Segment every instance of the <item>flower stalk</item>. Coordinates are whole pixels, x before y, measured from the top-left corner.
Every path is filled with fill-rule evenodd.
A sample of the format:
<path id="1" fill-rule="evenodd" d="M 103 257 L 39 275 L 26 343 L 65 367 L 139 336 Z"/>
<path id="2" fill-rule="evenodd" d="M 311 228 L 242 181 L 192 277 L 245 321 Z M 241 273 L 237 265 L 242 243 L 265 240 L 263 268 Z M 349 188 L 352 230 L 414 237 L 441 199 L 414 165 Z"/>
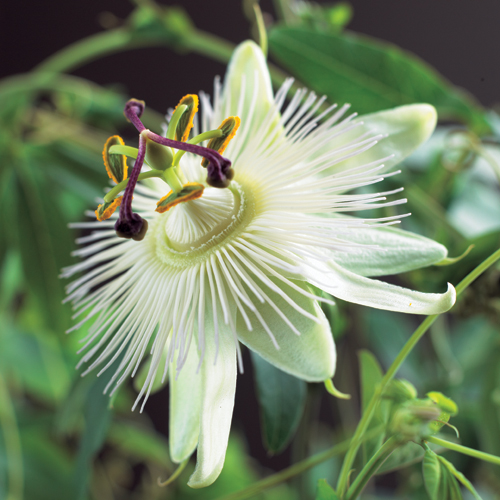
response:
<path id="1" fill-rule="evenodd" d="M 439 315 L 429 315 L 421 324 L 412 335 L 391 365 L 376 389 L 358 425 L 342 465 L 337 486 L 337 492 L 343 498 L 347 489 L 347 485 L 349 474 L 362 441 L 362 439 L 371 421 L 382 394 L 390 381 L 391 381 L 402 364 L 422 337 L 436 320 Z M 461 293 L 477 278 L 500 259 L 500 248 L 479 265 L 472 271 L 460 282 L 456 288 L 457 296 Z"/>
<path id="2" fill-rule="evenodd" d="M 393 451 L 401 445 L 401 442 L 397 436 L 392 436 L 382 445 L 366 464 L 354 481 L 348 491 L 346 497 L 347 500 L 356 500 L 361 493 L 368 482 L 371 478 L 378 470 L 389 456 L 391 455 Z"/>
<path id="3" fill-rule="evenodd" d="M 500 457 L 495 456 L 488 453 L 483 452 L 455 443 L 434 436 L 426 437 L 426 441 L 450 450 L 482 460 L 500 466 Z"/>

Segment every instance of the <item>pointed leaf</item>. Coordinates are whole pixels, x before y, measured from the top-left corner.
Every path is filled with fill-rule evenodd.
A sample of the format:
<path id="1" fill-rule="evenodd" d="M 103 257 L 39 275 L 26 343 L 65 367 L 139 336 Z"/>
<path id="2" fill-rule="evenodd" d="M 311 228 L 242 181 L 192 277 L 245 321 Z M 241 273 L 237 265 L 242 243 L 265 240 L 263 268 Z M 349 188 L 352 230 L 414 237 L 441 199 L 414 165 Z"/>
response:
<path id="1" fill-rule="evenodd" d="M 307 384 L 303 381 L 276 368 L 257 354 L 251 351 L 258 397 L 260 405 L 265 445 L 268 450 L 273 453 L 279 453 L 289 442 L 293 436 L 300 421 L 305 405 L 307 390 Z"/>
<path id="2" fill-rule="evenodd" d="M 368 350 L 361 350 L 359 354 L 361 389 L 361 399 L 362 411 L 365 411 L 375 391 L 383 376 L 382 370 L 376 358 Z M 366 463 L 376 450 L 378 450 L 383 443 L 385 432 L 381 430 L 379 435 L 363 443 L 364 463 Z M 381 400 L 377 407 L 369 428 L 373 428 L 386 423 L 388 414 L 388 401 Z"/>
<path id="3" fill-rule="evenodd" d="M 457 480 L 473 495 L 476 500 L 482 500 L 474 487 L 471 482 L 448 461 L 439 455 L 439 460 L 441 463 L 449 472 Z"/>
<path id="4" fill-rule="evenodd" d="M 443 118 L 451 118 L 463 120 L 481 132 L 489 131 L 482 108 L 472 97 L 456 89 L 433 69 L 413 55 L 385 42 L 350 32 L 340 34 L 319 32 L 312 29 L 278 26 L 269 32 L 269 45 L 271 52 L 277 59 L 303 82 L 319 93 L 327 95 L 332 102 L 350 102 L 355 106 L 355 110 L 361 113 L 368 113 L 404 104 L 419 102 L 428 102 L 436 107 Z"/>
<path id="5" fill-rule="evenodd" d="M 315 500 L 340 500 L 336 493 L 326 480 L 327 479 L 319 479 L 317 489 L 317 494 Z"/>
<path id="6" fill-rule="evenodd" d="M 425 453 L 423 463 L 423 476 L 426 490 L 429 496 L 430 500 L 444 500 L 440 495 L 440 486 L 442 481 L 441 476 L 442 475 L 441 466 L 437 455 L 428 449 Z"/>

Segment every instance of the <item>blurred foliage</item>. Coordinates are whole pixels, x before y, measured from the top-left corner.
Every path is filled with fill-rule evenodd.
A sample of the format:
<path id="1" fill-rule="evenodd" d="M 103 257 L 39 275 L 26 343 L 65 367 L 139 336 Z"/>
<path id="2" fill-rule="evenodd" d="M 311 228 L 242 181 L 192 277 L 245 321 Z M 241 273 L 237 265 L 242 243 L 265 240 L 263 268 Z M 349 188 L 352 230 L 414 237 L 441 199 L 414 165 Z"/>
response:
<path id="1" fill-rule="evenodd" d="M 29 74 L 10 77 L 0 83 L 0 219 L 3 232 L 0 242 L 0 498 L 11 500 L 124 499 L 216 499 L 248 487 L 271 473 L 252 459 L 242 437 L 233 431 L 221 477 L 210 487 L 199 492 L 185 486 L 194 464 L 190 464 L 177 481 L 164 490 L 156 485 L 157 478 L 171 475 L 175 469 L 169 458 L 167 440 L 146 414 L 130 414 L 134 388 L 124 389 L 111 401 L 101 394 L 107 378 L 81 377 L 74 369 L 79 335 L 62 335 L 71 325 L 69 307 L 61 307 L 65 285 L 58 277 L 60 269 L 70 264 L 76 233 L 67 229 L 68 222 L 81 220 L 84 210 L 92 208 L 108 181 L 101 163 L 101 144 L 123 124 L 122 108 L 127 96 L 64 73 L 104 55 L 141 46 L 166 45 L 177 51 L 194 51 L 226 62 L 233 47 L 228 41 L 197 30 L 182 7 L 162 7 L 148 1 L 140 1 L 125 25 L 83 40 L 54 55 Z M 328 5 L 282 0 L 274 2 L 282 21 L 269 27 L 270 54 L 299 80 L 332 101 L 352 102 L 355 110 L 364 113 L 412 102 L 428 101 L 438 108 L 440 120 L 457 122 L 457 127 L 440 126 L 431 140 L 407 161 L 403 173 L 386 181 L 387 189 L 405 186 L 412 218 L 402 219 L 404 227 L 440 241 L 457 257 L 473 244 L 473 250 L 453 265 L 415 271 L 400 277 L 403 285 L 431 292 L 448 280 L 455 284 L 500 246 L 500 199 L 499 195 L 500 119 L 416 57 L 388 43 L 343 30 L 354 13 L 347 2 Z M 263 442 L 270 453 L 287 450 L 296 463 L 349 437 L 359 419 L 358 406 L 365 409 L 385 371 L 416 326 L 414 318 L 339 302 L 325 311 L 339 346 L 339 384 L 355 396 L 351 402 L 335 400 L 321 391 L 276 370 L 260 359 L 254 358 L 256 389 L 261 408 Z M 461 412 L 453 419 L 463 444 L 500 456 L 500 270 L 498 266 L 485 273 L 463 295 L 451 314 L 438 320 L 399 372 L 421 392 L 440 391 L 456 401 Z M 500 482 L 498 468 L 461 455 L 449 454 L 449 461 L 436 454 L 436 446 L 425 452 L 411 441 L 392 453 L 368 488 L 369 498 L 461 498 L 460 485 L 485 499 L 499 498 Z M 340 463 L 333 453 L 287 483 L 277 478 L 273 488 L 250 498 L 337 500 L 336 493 L 323 478 L 334 484 Z M 385 429 L 364 442 L 357 469 L 366 464 L 383 443 L 392 404 L 385 398 L 377 409 L 369 430 Z M 158 128 L 163 117 L 149 111 L 145 121 Z M 273 81 L 283 81 L 284 74 L 272 66 Z M 394 207 L 387 207 L 384 216 L 395 215 Z M 442 429 L 452 441 L 454 432 Z M 297 437 L 287 447 L 298 426 Z"/>

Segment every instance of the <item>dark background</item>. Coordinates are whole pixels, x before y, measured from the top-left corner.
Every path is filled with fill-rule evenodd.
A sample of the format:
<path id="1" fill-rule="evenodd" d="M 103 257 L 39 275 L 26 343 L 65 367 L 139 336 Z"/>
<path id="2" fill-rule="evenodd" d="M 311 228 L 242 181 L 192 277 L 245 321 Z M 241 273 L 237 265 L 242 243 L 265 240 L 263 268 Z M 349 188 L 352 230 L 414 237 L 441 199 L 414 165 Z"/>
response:
<path id="1" fill-rule="evenodd" d="M 487 107 L 499 101 L 500 83 L 500 1 L 494 0 L 351 0 L 355 15 L 348 29 L 390 41 L 414 53 L 432 65 L 448 79 L 472 93 Z M 19 0 L 15 2 L 0 2 L 0 40 L 1 54 L 0 77 L 28 71 L 45 58 L 72 42 L 102 30 L 100 23 L 104 12 L 112 12 L 119 20 L 127 17 L 134 5 L 127 0 Z M 203 89 L 210 93 L 214 74 L 223 74 L 225 66 L 192 53 L 186 58 L 166 48 L 148 48 L 111 56 L 78 69 L 75 74 L 105 85 L 120 82 L 129 95 L 143 99 L 158 111 L 163 112 L 185 94 Z M 159 0 L 166 5 L 181 5 L 188 11 L 196 26 L 237 43 L 249 37 L 249 24 L 244 14 L 239 0 Z M 261 0 L 262 11 L 273 13 L 272 0 Z M 174 68 L 183 68 L 181 73 Z"/>
<path id="2" fill-rule="evenodd" d="M 498 54 L 500 46 L 500 2 L 496 0 L 352 0 L 354 16 L 349 29 L 389 41 L 418 55 L 455 84 L 471 92 L 487 107 L 500 100 L 500 67 Z M 126 18 L 133 8 L 132 3 L 125 0 L 19 0 L 15 2 L 0 2 L 0 44 L 1 54 L 0 77 L 28 71 L 44 59 L 67 45 L 91 34 L 101 31 L 103 19 L 111 19 L 102 13 L 110 12 L 116 15 L 118 21 Z M 103 85 L 118 85 L 129 95 L 146 101 L 149 106 L 161 112 L 176 104 L 181 96 L 203 89 L 211 93 L 214 75 L 224 75 L 225 66 L 196 54 L 180 55 L 166 48 L 148 48 L 114 55 L 89 64 L 73 73 Z M 190 0 L 181 2 L 162 0 L 165 5 L 183 4 L 198 28 L 212 32 L 235 43 L 242 41 L 250 35 L 249 23 L 244 14 L 239 0 Z M 266 457 L 258 428 L 258 406 L 253 392 L 250 359 L 245 356 L 245 376 L 238 378 L 238 389 L 236 397 L 235 427 L 244 428 L 252 455 L 257 456 L 261 464 L 279 469 L 289 461 L 289 452 L 274 458 Z M 150 399 L 147 409 L 157 427 L 167 433 L 167 399 L 163 391 Z M 262 11 L 273 13 L 271 0 L 261 0 Z"/>

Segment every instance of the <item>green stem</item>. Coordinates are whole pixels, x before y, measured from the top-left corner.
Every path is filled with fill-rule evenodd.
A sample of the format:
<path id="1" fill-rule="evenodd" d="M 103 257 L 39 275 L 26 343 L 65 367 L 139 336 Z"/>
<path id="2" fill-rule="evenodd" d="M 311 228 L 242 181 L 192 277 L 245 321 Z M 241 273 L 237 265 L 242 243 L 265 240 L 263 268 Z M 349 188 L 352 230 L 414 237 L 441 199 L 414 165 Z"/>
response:
<path id="1" fill-rule="evenodd" d="M 34 71 L 52 73 L 70 72 L 88 63 L 105 56 L 125 50 L 154 46 L 165 44 L 165 37 L 160 36 L 156 37 L 137 34 L 130 30 L 125 28 L 119 28 L 92 35 L 90 36 L 71 44 L 48 58 L 34 68 Z"/>
<path id="2" fill-rule="evenodd" d="M 426 438 L 426 441 L 463 454 L 500 466 L 500 457 L 495 456 L 487 453 L 476 450 L 445 440 L 433 436 Z"/>
<path id="3" fill-rule="evenodd" d="M 384 443 L 371 458 L 363 468 L 349 489 L 346 496 L 347 500 L 355 500 L 361 493 L 370 479 L 377 471 L 385 461 L 391 454 L 401 443 L 394 435 Z"/>
<path id="4" fill-rule="evenodd" d="M 215 130 L 207 131 L 196 136 L 191 139 L 192 140 L 186 141 L 190 144 L 198 144 L 204 141 L 209 140 L 215 138 L 221 137 L 223 133 L 219 128 Z M 174 167 L 178 165 L 180 160 L 186 151 L 182 150 L 178 150 L 174 157 L 173 163 Z"/>
<path id="5" fill-rule="evenodd" d="M 7 459 L 8 483 L 8 491 L 6 500 L 23 500 L 23 469 L 22 450 L 18 426 L 17 425 L 15 412 L 4 378 L 0 374 L 0 427 L 2 431 L 5 447 Z"/>
<path id="6" fill-rule="evenodd" d="M 175 168 L 170 168 L 162 172 L 162 177 L 164 181 L 168 184 L 174 193 L 177 193 L 181 191 L 183 186 L 181 181 L 178 176 Z"/>
<path id="7" fill-rule="evenodd" d="M 267 60 L 268 52 L 268 46 L 267 33 L 265 24 L 261 9 L 258 2 L 254 2 L 253 6 L 253 10 L 255 15 L 255 20 L 259 36 L 259 44 L 264 55 Z"/>
<path id="8" fill-rule="evenodd" d="M 349 448 L 350 440 L 346 440 L 331 448 L 299 462 L 277 473 L 252 484 L 243 490 L 232 493 L 221 498 L 220 500 L 242 500 L 254 497 L 264 491 L 271 488 L 324 462 L 329 459 L 344 453 Z M 365 434 L 363 441 L 368 440 L 380 434 L 383 426 L 377 426 Z"/>
<path id="9" fill-rule="evenodd" d="M 289 0 L 273 0 L 274 7 L 279 18 L 284 21 L 288 24 L 295 20 L 295 15 L 291 9 Z"/>
<path id="10" fill-rule="evenodd" d="M 159 478 L 157 482 L 159 487 L 164 487 L 170 484 L 176 480 L 180 475 L 183 471 L 189 462 L 189 457 L 183 461 L 169 478 L 163 482 L 161 482 Z"/>
<path id="11" fill-rule="evenodd" d="M 112 188 L 104 197 L 104 201 L 107 203 L 113 201 L 120 192 L 125 189 L 128 183 L 129 179 L 127 178 Z M 142 180 L 155 177 L 162 178 L 163 180 L 163 172 L 156 170 L 152 170 L 145 172 L 141 173 L 138 180 Z"/>
<path id="12" fill-rule="evenodd" d="M 177 33 L 169 32 L 169 28 L 165 26 L 165 33 L 157 36 L 137 32 L 124 28 L 120 28 L 93 35 L 70 45 L 48 58 L 33 69 L 39 73 L 53 73 L 70 72 L 94 60 L 119 52 L 139 48 L 158 46 L 168 46 L 171 40 L 175 38 L 175 46 L 170 48 L 192 51 L 224 63 L 228 62 L 236 45 L 222 38 L 207 32 L 194 28 L 181 36 Z M 279 85 L 289 76 L 271 63 L 269 68 L 273 82 Z M 293 87 L 294 91 L 298 89 L 301 85 L 297 82 Z"/>
<path id="13" fill-rule="evenodd" d="M 432 315 L 427 317 L 415 331 L 405 345 L 393 362 L 380 383 L 377 387 L 358 425 L 344 460 L 339 476 L 337 487 L 337 493 L 342 499 L 347 488 L 347 483 L 350 471 L 357 453 L 361 444 L 363 436 L 369 425 L 381 396 L 387 385 L 392 379 L 404 361 L 424 334 L 435 321 L 439 315 Z M 476 279 L 485 271 L 500 259 L 500 249 L 495 252 L 478 266 L 462 280 L 456 288 L 457 295 L 459 295 Z"/>

